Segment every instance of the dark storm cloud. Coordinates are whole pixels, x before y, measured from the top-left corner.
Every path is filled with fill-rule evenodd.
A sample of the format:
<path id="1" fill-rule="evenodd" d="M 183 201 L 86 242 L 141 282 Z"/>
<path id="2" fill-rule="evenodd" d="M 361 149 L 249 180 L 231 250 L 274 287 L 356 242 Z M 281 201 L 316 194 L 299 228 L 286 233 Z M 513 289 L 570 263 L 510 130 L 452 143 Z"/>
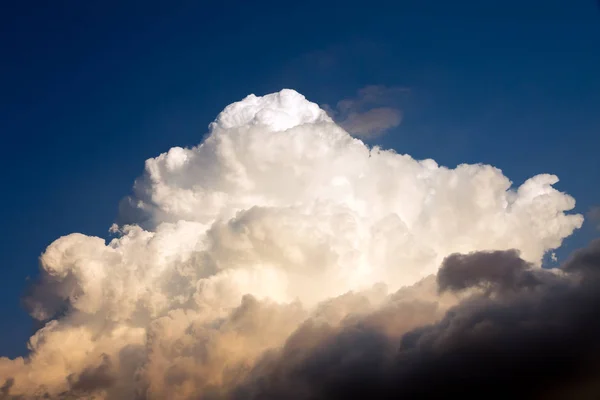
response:
<path id="1" fill-rule="evenodd" d="M 479 252 L 468 254 L 453 254 L 446 258 L 442 267 L 438 273 L 437 278 L 440 291 L 450 290 L 458 291 L 474 287 L 486 288 L 492 291 L 498 291 L 519 290 L 526 287 L 538 286 L 547 274 L 541 273 L 531 269 L 531 265 L 520 258 L 518 251 L 510 251 Z"/>
<path id="2" fill-rule="evenodd" d="M 591 399 L 600 396 L 600 278 L 600 241 L 595 241 L 588 247 L 573 254 L 560 271 L 534 270 L 513 251 L 499 251 L 450 256 L 445 261 L 437 278 L 441 290 L 461 290 L 476 287 L 483 287 L 451 309 L 436 323 L 422 326 L 400 335 L 389 335 L 382 326 L 404 318 L 403 314 L 411 303 L 397 303 L 393 312 L 374 325 L 372 314 L 339 329 L 324 324 L 306 323 L 292 335 L 282 350 L 267 356 L 254 368 L 247 381 L 236 389 L 231 397 L 237 399 L 338 399 L 437 398 L 453 395 L 498 398 L 504 396 L 532 399 Z M 427 308 L 421 305 L 420 312 Z"/>

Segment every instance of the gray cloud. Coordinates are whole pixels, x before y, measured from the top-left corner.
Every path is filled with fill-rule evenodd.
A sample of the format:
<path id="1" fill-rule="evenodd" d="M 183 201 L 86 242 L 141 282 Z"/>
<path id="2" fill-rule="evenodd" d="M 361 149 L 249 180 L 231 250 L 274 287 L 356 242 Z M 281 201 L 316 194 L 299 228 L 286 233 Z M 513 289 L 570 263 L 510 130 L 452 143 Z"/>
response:
<path id="1" fill-rule="evenodd" d="M 588 211 L 587 216 L 590 221 L 594 224 L 596 229 L 600 230 L 600 206 L 594 206 Z"/>
<path id="2" fill-rule="evenodd" d="M 338 330 L 312 323 L 305 324 L 293 334 L 279 353 L 270 355 L 255 367 L 251 378 L 230 396 L 236 399 L 322 399 L 369 398 L 376 399 L 399 398 L 435 398 L 441 395 L 484 396 L 512 396 L 518 398 L 592 399 L 600 395 L 600 345 L 597 339 L 600 334 L 600 241 L 595 241 L 587 248 L 576 252 L 562 267 L 562 271 L 532 270 L 514 251 L 481 253 L 450 257 L 445 260 L 438 278 L 439 286 L 446 290 L 462 290 L 472 286 L 485 286 L 488 290 L 477 292 L 449 310 L 438 323 L 425 324 L 400 336 L 387 334 L 382 327 L 369 322 L 372 314 Z M 411 302 L 398 305 L 383 324 L 392 324 L 394 319 L 404 320 L 409 307 L 418 308 L 418 313 L 433 316 L 426 304 Z"/>
<path id="3" fill-rule="evenodd" d="M 11 388 L 14 384 L 14 378 L 6 378 L 4 382 L 0 388 L 0 399 L 7 399 L 8 397 L 9 392 Z"/>
<path id="4" fill-rule="evenodd" d="M 512 290 L 516 291 L 541 284 L 546 274 L 533 270 L 531 264 L 521 259 L 517 251 L 512 250 L 508 251 L 479 252 L 468 254 L 454 254 L 446 258 L 437 276 L 440 291 L 450 290 L 458 291 L 474 287 L 484 288 L 490 291 L 504 291 Z M 478 267 L 473 268 L 474 264 Z"/>
<path id="5" fill-rule="evenodd" d="M 406 88 L 388 87 L 381 85 L 370 85 L 359 90 L 354 98 L 350 98 L 339 101 L 334 109 L 327 105 L 322 106 L 334 120 L 353 136 L 365 139 L 369 139 L 377 137 L 383 134 L 390 129 L 399 126 L 402 120 L 403 114 L 399 107 L 401 101 L 408 92 Z"/>
<path id="6" fill-rule="evenodd" d="M 103 354 L 101 362 L 98 366 L 86 368 L 76 379 L 71 376 L 71 389 L 76 392 L 88 393 L 93 392 L 99 389 L 106 389 L 113 385 L 116 379 L 114 373 L 112 363 L 109 356 Z"/>

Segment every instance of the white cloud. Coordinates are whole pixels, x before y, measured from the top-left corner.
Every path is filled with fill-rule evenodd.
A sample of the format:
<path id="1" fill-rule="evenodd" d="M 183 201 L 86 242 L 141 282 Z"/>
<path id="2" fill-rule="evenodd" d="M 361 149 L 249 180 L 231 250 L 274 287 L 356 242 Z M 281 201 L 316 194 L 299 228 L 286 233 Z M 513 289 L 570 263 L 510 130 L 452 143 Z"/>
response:
<path id="1" fill-rule="evenodd" d="M 326 112 L 291 89 L 261 97 L 251 95 L 225 109 L 210 126 L 210 135 L 199 146 L 188 149 L 176 147 L 146 162 L 145 174 L 136 181 L 133 194 L 121 204 L 126 224 L 110 228 L 118 236 L 109 243 L 77 233 L 57 239 L 41 256 L 43 280 L 29 302 L 37 318 L 54 318 L 31 338 L 29 358 L 0 359 L 0 377 L 11 378 L 10 394 L 29 396 L 60 393 L 93 386 L 94 371 L 102 371 L 103 387 L 94 388 L 97 398 L 132 398 L 141 391 L 150 399 L 183 399 L 228 385 L 267 348 L 281 344 L 309 315 L 339 321 L 340 315 L 313 307 L 347 292 L 366 290 L 383 281 L 392 292 L 436 272 L 443 258 L 454 252 L 517 248 L 525 260 L 539 264 L 545 253 L 553 249 L 582 224 L 582 216 L 565 214 L 576 205 L 573 198 L 551 187 L 559 179 L 549 174 L 536 175 L 515 190 L 499 169 L 485 165 L 459 165 L 455 170 L 439 166 L 432 160 L 415 160 L 407 155 L 369 147 L 332 121 Z M 377 95 L 373 88 L 361 95 L 364 100 Z M 342 317 L 354 308 L 338 306 Z M 349 110 L 354 105 L 343 103 L 340 107 Z"/>

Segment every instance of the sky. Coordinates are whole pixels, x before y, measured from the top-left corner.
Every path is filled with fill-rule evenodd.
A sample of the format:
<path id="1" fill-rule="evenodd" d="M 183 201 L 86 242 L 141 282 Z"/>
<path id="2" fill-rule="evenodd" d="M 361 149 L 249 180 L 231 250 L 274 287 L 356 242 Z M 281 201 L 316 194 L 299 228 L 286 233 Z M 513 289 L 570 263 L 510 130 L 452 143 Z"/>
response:
<path id="1" fill-rule="evenodd" d="M 133 181 L 144 172 L 144 161 L 177 146 L 195 146 L 209 133 L 208 125 L 226 106 L 252 93 L 259 96 L 292 88 L 325 109 L 350 132 L 356 123 L 356 113 L 370 89 L 392 115 L 390 123 L 363 137 L 367 143 L 453 168 L 461 163 L 494 165 L 517 186 L 539 173 L 555 174 L 561 179 L 554 187 L 576 198 L 576 213 L 586 214 L 600 203 L 600 162 L 597 154 L 600 141 L 600 12 L 596 1 L 434 1 L 370 2 L 360 7 L 340 2 L 249 2 L 69 1 L 2 4 L 0 11 L 0 139 L 3 194 L 0 198 L 0 217 L 5 233 L 0 244 L 0 321 L 11 321 L 0 333 L 0 355 L 14 357 L 26 354 L 26 341 L 40 326 L 26 313 L 21 298 L 31 281 L 38 275 L 40 254 L 58 237 L 75 232 L 107 238 L 122 198 L 131 193 Z M 597 223 L 587 222 L 556 251 L 559 264 L 576 248 L 585 246 L 597 233 Z"/>

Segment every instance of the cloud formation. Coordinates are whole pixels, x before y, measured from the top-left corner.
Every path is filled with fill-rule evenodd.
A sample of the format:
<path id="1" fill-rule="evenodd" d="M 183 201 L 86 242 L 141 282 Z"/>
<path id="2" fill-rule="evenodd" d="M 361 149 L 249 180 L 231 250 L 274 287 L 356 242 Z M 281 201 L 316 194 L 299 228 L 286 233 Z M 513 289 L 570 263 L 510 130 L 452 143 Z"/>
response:
<path id="1" fill-rule="evenodd" d="M 594 206 L 589 210 L 588 215 L 588 219 L 594 224 L 595 224 L 596 229 L 600 230 L 600 206 Z"/>
<path id="2" fill-rule="evenodd" d="M 355 98 L 350 98 L 339 101 L 334 109 L 327 105 L 323 107 L 333 119 L 349 133 L 355 137 L 363 139 L 372 139 L 382 135 L 390 129 L 394 128 L 400 125 L 403 115 L 398 106 L 399 102 L 408 93 L 408 89 L 395 87 L 391 88 L 381 85 L 370 85 L 359 90 Z"/>
<path id="3" fill-rule="evenodd" d="M 537 269 L 519 257 L 516 251 L 477 252 L 466 255 L 452 255 L 444 261 L 437 278 L 440 291 L 464 290 L 484 283 L 489 290 L 475 292 L 450 309 L 439 321 L 405 332 L 388 333 L 383 328 L 407 317 L 401 313 L 409 306 L 398 307 L 393 299 L 382 308 L 396 307 L 390 318 L 381 319 L 383 326 L 372 323 L 373 315 L 368 315 L 338 330 L 308 324 L 296 331 L 276 355 L 266 357 L 258 363 L 249 380 L 235 390 L 231 397 L 237 399 L 285 399 L 408 398 L 434 398 L 455 395 L 473 398 L 489 392 L 498 397 L 512 396 L 531 399 L 593 399 L 600 395 L 600 347 L 597 342 L 600 326 L 600 241 L 595 241 L 588 247 L 577 252 L 557 271 Z M 321 335 L 316 345 L 312 343 L 298 348 L 298 343 L 305 343 L 304 336 L 311 337 Z M 426 315 L 428 310 L 422 307 L 419 312 Z"/>
<path id="4" fill-rule="evenodd" d="M 553 276 L 538 272 L 543 257 L 582 224 L 583 216 L 567 213 L 576 205 L 573 198 L 552 188 L 559 178 L 546 174 L 536 175 L 517 187 L 494 166 L 464 164 L 450 170 L 433 162 L 367 146 L 333 121 L 326 112 L 291 89 L 264 96 L 251 95 L 226 107 L 211 124 L 205 140 L 195 148 L 174 148 L 146 162 L 144 175 L 135 182 L 132 194 L 121 201 L 119 221 L 110 230 L 118 236 L 110 241 L 75 233 L 56 239 L 40 257 L 41 277 L 26 300 L 33 316 L 45 324 L 29 341 L 30 355 L 17 359 L 0 358 L 0 396 L 7 398 L 181 399 L 268 398 L 281 392 L 299 398 L 331 389 L 333 395 L 360 365 L 369 365 L 370 385 L 390 375 L 387 368 L 406 367 L 385 355 L 408 337 L 435 337 L 436 321 L 445 321 L 474 293 L 484 293 L 482 302 L 546 286 Z M 479 271 L 471 258 L 451 254 L 494 250 Z M 441 274 L 441 293 L 433 275 L 446 259 Z M 402 335 L 424 325 L 429 333 Z"/>

